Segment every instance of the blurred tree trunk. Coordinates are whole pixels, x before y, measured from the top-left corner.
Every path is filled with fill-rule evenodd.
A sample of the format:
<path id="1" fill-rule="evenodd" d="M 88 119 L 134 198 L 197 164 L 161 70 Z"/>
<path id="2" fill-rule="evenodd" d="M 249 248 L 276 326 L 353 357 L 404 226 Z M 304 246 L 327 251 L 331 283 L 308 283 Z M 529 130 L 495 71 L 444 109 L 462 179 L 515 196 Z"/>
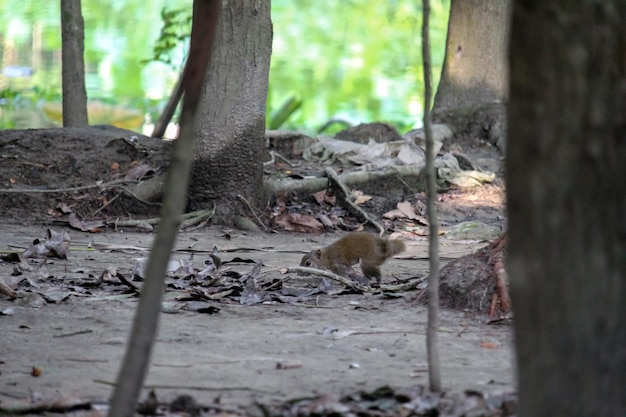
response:
<path id="1" fill-rule="evenodd" d="M 88 125 L 87 98 L 85 84 L 84 47 L 84 23 L 81 8 L 81 0 L 61 0 L 62 56 L 62 91 L 63 123 L 64 127 L 79 127 Z"/>
<path id="2" fill-rule="evenodd" d="M 503 149 L 505 144 L 506 116 L 505 104 L 507 99 L 508 76 L 507 55 L 512 0 L 452 0 L 451 5 L 445 55 L 441 79 L 433 106 L 433 122 L 449 124 L 455 133 L 469 133 L 470 137 L 483 139 Z"/>
<path id="3" fill-rule="evenodd" d="M 513 15 L 511 47 L 511 87 L 507 165 L 509 230 L 508 265 L 514 311 L 520 400 L 519 417 L 566 416 L 626 416 L 626 192 L 626 24 L 626 4 L 625 0 L 573 1 L 516 0 Z"/>
<path id="4" fill-rule="evenodd" d="M 233 217 L 241 213 L 242 204 L 238 194 L 244 197 L 254 206 L 263 206 L 263 178 L 262 157 L 265 145 L 264 140 L 267 90 L 272 38 L 272 25 L 270 17 L 270 0 L 241 0 L 224 2 L 218 25 L 218 31 L 205 85 L 205 94 L 200 106 L 200 116 L 195 160 L 189 196 L 192 210 L 216 205 L 216 222 L 229 223 Z"/>
<path id="5" fill-rule="evenodd" d="M 202 88 L 212 52 L 222 0 L 194 0 L 189 56 L 185 66 L 181 83 L 184 93 L 180 123 L 181 128 L 180 135 L 175 144 L 164 190 L 165 193 L 157 235 L 154 241 L 146 269 L 146 278 L 143 286 L 124 360 L 119 372 L 108 415 L 114 417 L 135 415 L 137 400 L 145 379 L 158 328 L 162 296 L 167 266 L 181 223 L 180 217 L 184 210 L 187 188 L 193 157 L 199 103 L 202 95 Z M 152 414 L 153 410 L 146 410 L 140 414 Z"/>

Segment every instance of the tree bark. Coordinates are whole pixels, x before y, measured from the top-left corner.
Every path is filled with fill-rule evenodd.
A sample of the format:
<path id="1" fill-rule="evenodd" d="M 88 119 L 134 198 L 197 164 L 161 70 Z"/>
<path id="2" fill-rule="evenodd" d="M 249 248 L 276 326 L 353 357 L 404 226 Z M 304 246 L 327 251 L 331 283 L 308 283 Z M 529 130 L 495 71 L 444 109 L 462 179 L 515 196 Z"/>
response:
<path id="1" fill-rule="evenodd" d="M 626 314 L 626 28 L 626 4 L 623 0 L 573 1 L 516 0 L 513 15 L 510 67 L 511 71 L 510 124 L 507 169 L 509 231 L 508 264 L 514 312 L 520 399 L 518 416 L 626 416 L 626 328 L 624 321 Z"/>
<path id="2" fill-rule="evenodd" d="M 193 16 L 189 58 L 186 63 L 182 81 L 184 92 L 181 117 L 181 133 L 175 145 L 165 187 L 165 196 L 157 233 L 146 269 L 146 279 L 141 291 L 141 297 L 136 311 L 131 334 L 124 360 L 119 373 L 108 414 L 110 417 L 133 416 L 138 397 L 145 379 L 158 327 L 162 296 L 167 266 L 180 226 L 192 163 L 198 108 L 202 93 L 201 89 L 211 56 L 221 4 L 221 0 L 193 0 Z"/>
<path id="3" fill-rule="evenodd" d="M 64 127 L 83 127 L 88 125 L 87 98 L 85 83 L 84 48 L 84 22 L 81 9 L 81 0 L 61 0 L 62 55 L 62 91 L 63 123 Z"/>
<path id="4" fill-rule="evenodd" d="M 507 54 L 512 4 L 512 0 L 452 0 L 451 4 L 445 56 L 441 79 L 435 99 L 433 110 L 433 122 L 450 124 L 455 132 L 467 132 L 472 136 L 487 140 L 503 148 L 506 127 L 505 106 L 508 94 L 508 81 Z"/>
<path id="5" fill-rule="evenodd" d="M 272 26 L 270 16 L 270 0 L 241 0 L 225 2 L 218 26 L 218 33 L 205 87 L 206 93 L 201 104 L 201 118 L 198 131 L 198 139 L 190 195 L 190 205 L 192 209 L 206 208 L 216 204 L 216 222 L 229 223 L 232 216 L 240 214 L 241 200 L 236 197 L 241 194 L 254 206 L 262 205 L 263 175 L 262 158 L 264 146 L 266 103 L 272 36 Z"/>
<path id="6" fill-rule="evenodd" d="M 430 0 L 423 0 L 422 5 L 423 10 L 422 31 L 422 55 L 424 74 L 424 115 L 423 120 L 426 143 L 426 165 L 427 187 L 427 208 L 429 227 L 429 264 L 428 287 L 428 321 L 426 339 L 429 381 L 429 389 L 434 392 L 440 392 L 442 387 L 441 380 L 441 369 L 439 355 L 438 335 L 439 323 L 439 279 L 440 267 L 439 260 L 438 219 L 436 206 L 437 194 L 437 177 L 434 164 L 435 158 L 435 146 L 431 124 L 432 83 L 430 46 L 429 41 L 429 28 Z"/>

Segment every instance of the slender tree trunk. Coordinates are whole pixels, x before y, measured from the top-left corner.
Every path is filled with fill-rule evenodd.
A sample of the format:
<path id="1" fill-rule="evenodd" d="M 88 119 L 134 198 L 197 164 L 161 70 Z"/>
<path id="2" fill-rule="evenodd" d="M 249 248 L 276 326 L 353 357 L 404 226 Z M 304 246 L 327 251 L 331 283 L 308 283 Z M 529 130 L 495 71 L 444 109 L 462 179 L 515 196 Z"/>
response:
<path id="1" fill-rule="evenodd" d="M 429 0 L 423 0 L 422 49 L 425 88 L 424 99 L 424 130 L 426 138 L 426 162 L 428 205 L 429 237 L 429 260 L 428 293 L 428 314 L 427 347 L 429 378 L 429 387 L 432 392 L 441 392 L 441 377 L 438 342 L 439 312 L 439 279 L 438 222 L 436 206 L 437 191 L 436 172 L 434 164 L 435 156 L 435 148 L 431 124 L 432 83 L 430 46 L 429 41 L 429 21 L 430 5 Z"/>
<path id="2" fill-rule="evenodd" d="M 84 50 L 84 23 L 81 8 L 81 0 L 61 0 L 62 55 L 62 88 L 63 126 L 68 127 L 88 126 L 87 99 L 85 81 Z"/>
<path id="3" fill-rule="evenodd" d="M 108 415 L 112 417 L 128 417 L 133 416 L 138 397 L 146 375 L 158 326 L 162 295 L 167 265 L 179 230 L 187 192 L 192 163 L 199 103 L 202 95 L 202 87 L 211 55 L 222 0 L 193 0 L 193 17 L 189 57 L 185 66 L 182 82 L 184 93 L 181 118 L 181 133 L 175 145 L 164 191 L 165 196 L 157 235 L 153 245 L 146 271 L 146 279 L 141 291 L 141 296 L 134 319 L 132 331 L 123 363 L 120 370 Z"/>
<path id="4" fill-rule="evenodd" d="M 626 24 L 626 3 L 622 0 L 585 1 L 581 0 L 516 0 L 513 15 L 511 47 L 511 86 L 509 146 L 507 152 L 507 170 L 509 229 L 508 263 L 514 312 L 520 399 L 519 417 L 587 416 L 626 417 L 626 210 Z"/>
<path id="5" fill-rule="evenodd" d="M 155 138 L 163 138 L 168 127 L 182 97 L 183 93 L 183 80 L 184 72 L 181 73 L 177 82 L 173 88 L 167 103 L 161 114 L 155 124 L 153 132 L 151 136 Z"/>
<path id="6" fill-rule="evenodd" d="M 505 105 L 508 94 L 508 80 L 507 53 L 512 5 L 512 0 L 452 0 L 442 75 L 434 103 L 432 119 L 436 122 L 449 124 L 455 132 L 467 132 L 472 136 L 488 140 L 494 144 L 504 148 L 506 121 L 506 112 Z"/>
<path id="7" fill-rule="evenodd" d="M 262 158 L 264 146 L 266 103 L 272 36 L 272 28 L 270 16 L 270 0 L 242 0 L 225 2 L 220 19 L 214 53 L 205 86 L 206 93 L 201 105 L 201 115 L 190 196 L 191 209 L 216 206 L 216 221 L 229 223 L 231 218 L 241 212 L 241 199 L 237 196 L 243 196 L 254 206 L 263 205 L 262 192 Z"/>

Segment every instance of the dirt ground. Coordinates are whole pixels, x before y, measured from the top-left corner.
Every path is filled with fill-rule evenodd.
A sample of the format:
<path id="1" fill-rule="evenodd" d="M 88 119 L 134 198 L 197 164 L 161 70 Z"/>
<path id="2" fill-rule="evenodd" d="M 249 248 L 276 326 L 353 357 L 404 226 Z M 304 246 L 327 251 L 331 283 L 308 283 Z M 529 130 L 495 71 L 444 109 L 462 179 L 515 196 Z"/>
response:
<path id="1" fill-rule="evenodd" d="M 386 298 L 376 294 L 320 296 L 313 302 L 298 304 L 274 304 L 247 306 L 214 302 L 221 311 L 211 315 L 181 310 L 174 314 L 162 314 L 160 331 L 146 384 L 157 389 L 158 395 L 165 400 L 187 392 L 206 404 L 219 396 L 225 405 L 244 406 L 254 400 L 267 401 L 330 393 L 340 395 L 362 389 L 373 389 L 386 384 L 400 387 L 427 383 L 425 340 L 426 309 L 410 302 L 412 292 L 397 298 Z M 46 396 L 58 393 L 107 398 L 112 388 L 104 382 L 114 382 L 123 353 L 137 300 L 133 298 L 117 300 L 108 298 L 105 293 L 74 298 L 37 308 L 20 306 L 0 296 L 0 311 L 10 308 L 15 314 L 0 317 L 0 382 L 0 399 L 27 396 L 34 392 Z M 441 314 L 440 337 L 443 383 L 446 390 L 459 391 L 467 389 L 494 390 L 511 389 L 514 383 L 511 327 L 487 325 L 484 317 L 444 310 Z M 281 277 L 276 268 L 297 265 L 301 255 L 313 245 L 305 235 L 239 235 L 228 241 L 220 237 L 220 231 L 214 228 L 180 236 L 178 247 L 185 248 L 192 244 L 197 249 L 248 247 L 264 251 L 236 252 L 231 255 L 261 260 L 266 264 L 265 274 Z M 94 235 L 72 232 L 77 250 L 72 250 L 68 260 L 56 260 L 47 265 L 49 274 L 59 280 L 99 273 L 110 266 L 117 266 L 129 275 L 134 259 L 143 255 L 137 251 L 83 251 L 90 241 L 149 247 L 153 235 L 123 232 Z M 425 273 L 428 265 L 426 258 L 427 241 L 411 242 L 405 259 L 394 259 L 384 266 L 385 276 Z M 4 223 L 0 229 L 0 249 L 27 247 L 31 238 L 42 234 L 42 228 Z M 475 250 L 477 244 L 453 244 L 457 256 Z M 295 287 L 309 284 L 311 279 L 292 275 L 291 281 Z M 14 265 L 2 263 L 0 274 L 9 276 Z M 30 375 L 31 367 L 42 367 L 43 374 L 36 378 Z M 301 365 L 290 369 L 276 369 L 279 363 Z M 319 238 L 318 243 L 325 243 L 329 238 Z"/>
<path id="2" fill-rule="evenodd" d="M 427 317 L 426 308 L 413 302 L 414 291 L 396 294 L 321 294 L 295 303 L 270 302 L 248 306 L 227 300 L 208 302 L 219 311 L 212 315 L 192 311 L 191 303 L 165 296 L 159 334 L 144 391 L 154 387 L 160 401 L 168 401 L 181 394 L 189 394 L 205 405 L 218 399 L 225 408 L 241 411 L 256 401 L 267 403 L 323 394 L 343 395 L 360 390 L 372 390 L 384 385 L 403 387 L 428 384 L 425 334 Z M 33 295 L 26 307 L 0 294 L 0 404 L 34 396 L 51 397 L 61 394 L 108 399 L 122 358 L 137 299 L 123 295 L 122 289 L 79 291 L 75 281 L 95 279 L 111 266 L 130 277 L 135 259 L 145 256 L 155 235 L 124 230 L 95 234 L 72 230 L 64 223 L 42 224 L 40 215 L 14 217 L 20 211 L 3 197 L 4 217 L 0 224 L 0 253 L 21 252 L 36 238 L 41 238 L 47 227 L 68 232 L 72 239 L 68 260 L 48 259 L 45 274 L 33 273 L 27 293 L 45 293 L 48 301 Z M 439 335 L 443 388 L 454 393 L 470 389 L 485 391 L 515 390 L 511 326 L 487 324 L 487 317 L 471 312 L 442 310 Z M 281 274 L 280 268 L 297 266 L 304 252 L 336 240 L 337 235 L 317 236 L 291 233 L 263 234 L 246 233 L 214 226 L 180 234 L 174 258 L 187 259 L 192 248 L 195 264 L 201 264 L 215 245 L 225 261 L 241 258 L 228 266 L 241 272 L 250 269 L 249 260 L 262 262 L 261 279 L 286 279 L 286 285 L 300 290 L 317 286 L 320 278 Z M 443 193 L 439 206 L 445 229 L 467 218 L 501 226 L 504 220 L 502 190 L 492 185 L 470 192 Z M 428 273 L 428 244 L 425 237 L 408 242 L 408 251 L 383 265 L 384 284 Z M 441 243 L 443 263 L 479 249 L 485 242 L 448 239 L 444 236 Z M 15 264 L 0 261 L 0 276 L 8 280 L 15 269 Z M 42 370 L 38 378 L 31 375 L 33 366 Z M 51 296 L 50 283 L 59 288 L 58 294 Z M 482 158 L 490 165 L 494 159 Z"/>

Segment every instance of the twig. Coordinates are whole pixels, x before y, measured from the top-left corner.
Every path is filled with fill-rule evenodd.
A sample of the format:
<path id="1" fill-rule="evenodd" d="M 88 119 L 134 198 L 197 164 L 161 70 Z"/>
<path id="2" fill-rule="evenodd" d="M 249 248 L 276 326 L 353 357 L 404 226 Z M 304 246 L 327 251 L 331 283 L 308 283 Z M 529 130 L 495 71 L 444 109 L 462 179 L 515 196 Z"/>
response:
<path id="1" fill-rule="evenodd" d="M 426 276 L 422 276 L 415 279 L 416 280 L 409 281 L 405 283 L 392 285 L 380 285 L 380 290 L 386 292 L 402 292 L 414 290 L 422 283 L 428 278 Z"/>
<path id="2" fill-rule="evenodd" d="M 79 398 L 75 401 L 66 401 L 60 400 L 56 401 L 53 399 L 49 400 L 35 401 L 31 403 L 21 404 L 23 403 L 0 405 L 0 415 L 44 415 L 50 413 L 58 413 L 71 412 L 82 409 L 92 409 L 95 401 L 92 399 L 83 399 Z"/>
<path id="3" fill-rule="evenodd" d="M 290 267 L 288 271 L 291 272 L 311 274 L 325 277 L 338 282 L 348 287 L 352 288 L 356 290 L 367 292 L 373 292 L 373 290 L 369 290 L 358 283 L 340 275 L 335 274 L 329 271 L 314 268 L 302 267 Z"/>
<path id="4" fill-rule="evenodd" d="M 358 335 L 367 335 L 388 334 L 416 334 L 423 335 L 426 333 L 425 332 L 406 330 L 381 330 L 379 331 L 357 331 L 351 332 L 350 331 L 349 336 Z"/>
<path id="5" fill-rule="evenodd" d="M 325 169 L 325 174 L 328 178 L 329 181 L 335 189 L 336 195 L 354 214 L 358 216 L 360 221 L 366 222 L 371 224 L 378 229 L 380 237 L 384 234 L 385 229 L 377 221 L 372 218 L 362 209 L 352 202 L 351 197 L 351 191 L 342 182 L 337 174 L 332 168 L 329 167 Z"/>
<path id="6" fill-rule="evenodd" d="M 121 194 L 122 193 L 119 193 L 114 196 L 114 197 L 110 199 L 103 205 L 92 213 L 90 216 L 92 218 L 99 214 L 99 213 L 114 202 Z"/>
<path id="7" fill-rule="evenodd" d="M 269 151 L 271 158 L 269 161 L 263 162 L 263 166 L 267 166 L 275 163 L 275 161 L 277 158 L 281 160 L 286 163 L 289 167 L 292 167 L 297 166 L 279 153 L 275 151 Z"/>
<path id="8" fill-rule="evenodd" d="M 263 166 L 267 166 L 271 165 L 275 163 L 275 153 L 272 151 L 270 151 L 270 156 L 271 156 L 270 160 L 263 162 Z"/>
<path id="9" fill-rule="evenodd" d="M 0 294 L 3 294 L 7 296 L 12 299 L 13 299 L 17 298 L 17 293 L 6 284 L 0 276 Z"/>
<path id="10" fill-rule="evenodd" d="M 398 181 L 406 187 L 411 193 L 418 194 L 419 192 L 420 191 L 416 189 L 405 181 L 402 177 L 398 177 Z"/>
<path id="11" fill-rule="evenodd" d="M 289 267 L 288 272 L 304 273 L 322 276 L 338 282 L 350 288 L 368 293 L 381 292 L 379 291 L 390 292 L 400 292 L 414 290 L 420 284 L 425 281 L 426 277 L 419 277 L 415 280 L 401 284 L 393 285 L 380 285 L 380 287 L 375 288 L 369 287 L 365 287 L 360 284 L 340 275 L 335 274 L 329 271 L 305 267 Z"/>
<path id="12" fill-rule="evenodd" d="M 88 329 L 85 330 L 68 333 L 61 334 L 57 335 L 53 335 L 53 338 L 61 338 L 68 337 L 85 334 L 92 333 L 94 332 L 92 331 L 94 330 Z"/>
<path id="13" fill-rule="evenodd" d="M 153 389 L 174 390 L 178 390 L 182 391 L 186 390 L 207 391 L 251 391 L 264 393 L 271 394 L 272 392 L 254 388 L 248 387 L 209 387 L 205 386 L 183 385 L 149 385 L 147 384 L 142 386 L 142 389 Z M 116 382 L 100 379 L 94 379 L 93 382 L 110 386 L 117 386 Z"/>
<path id="14" fill-rule="evenodd" d="M 104 189 L 113 186 L 121 184 L 137 183 L 139 181 L 131 180 L 114 180 L 106 183 L 89 185 L 84 186 L 74 187 L 55 189 L 26 189 L 20 188 L 4 189 L 0 189 L 0 193 L 55 193 L 70 192 L 81 191 L 89 189 L 97 188 Z"/>
<path id="15" fill-rule="evenodd" d="M 122 274 L 118 273 L 115 276 L 125 285 L 127 286 L 138 294 L 140 293 L 140 288 L 136 285 L 130 281 L 125 278 Z"/>
<path id="16" fill-rule="evenodd" d="M 236 196 L 245 203 L 256 219 L 258 223 L 262 226 L 266 233 L 269 232 L 267 228 L 256 213 L 252 206 L 249 202 L 243 195 L 239 194 Z"/>
<path id="17" fill-rule="evenodd" d="M 64 358 L 59 358 L 59 360 L 71 362 L 88 363 L 109 363 L 109 359 L 99 359 L 79 358 L 75 358 L 68 357 Z"/>

